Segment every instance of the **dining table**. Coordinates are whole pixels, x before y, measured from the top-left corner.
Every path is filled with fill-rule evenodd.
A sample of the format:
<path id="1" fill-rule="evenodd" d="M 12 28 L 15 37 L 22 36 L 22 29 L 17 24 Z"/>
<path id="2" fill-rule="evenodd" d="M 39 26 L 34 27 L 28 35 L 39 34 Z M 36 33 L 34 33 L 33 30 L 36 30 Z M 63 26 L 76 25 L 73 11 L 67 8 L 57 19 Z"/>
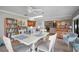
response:
<path id="1" fill-rule="evenodd" d="M 42 38 L 46 37 L 49 33 L 48 32 L 45 32 L 41 33 L 29 34 L 26 33 L 15 35 L 12 36 L 13 39 L 19 41 L 19 42 L 29 46 L 30 45 L 32 45 L 32 52 L 35 52 L 35 43 L 37 43 L 37 41 L 38 41 Z"/>

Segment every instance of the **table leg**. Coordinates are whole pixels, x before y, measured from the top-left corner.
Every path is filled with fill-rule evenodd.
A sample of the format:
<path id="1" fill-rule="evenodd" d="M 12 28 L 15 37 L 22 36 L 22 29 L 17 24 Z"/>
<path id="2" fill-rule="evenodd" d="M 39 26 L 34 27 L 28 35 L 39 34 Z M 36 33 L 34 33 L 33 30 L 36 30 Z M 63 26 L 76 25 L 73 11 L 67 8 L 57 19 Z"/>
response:
<path id="1" fill-rule="evenodd" d="M 70 43 L 68 43 L 68 50 L 70 47 Z"/>
<path id="2" fill-rule="evenodd" d="M 35 43 L 33 43 L 32 46 L 32 52 L 35 52 Z"/>

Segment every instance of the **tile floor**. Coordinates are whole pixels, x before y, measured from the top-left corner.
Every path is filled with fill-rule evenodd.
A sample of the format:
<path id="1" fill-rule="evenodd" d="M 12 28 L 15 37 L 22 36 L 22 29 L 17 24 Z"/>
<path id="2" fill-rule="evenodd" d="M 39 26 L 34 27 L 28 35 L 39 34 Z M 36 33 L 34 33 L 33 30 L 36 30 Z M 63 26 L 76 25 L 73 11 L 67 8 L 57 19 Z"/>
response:
<path id="1" fill-rule="evenodd" d="M 57 39 L 56 41 L 55 48 L 55 52 L 72 52 L 72 48 L 70 48 L 72 47 L 68 48 L 67 43 L 66 45 L 63 41 L 63 39 Z M 1 46 L 0 48 L 0 52 L 7 52 L 7 50 L 5 46 Z M 17 43 L 16 41 L 15 44 Z M 13 42 L 13 44 L 14 44 L 14 43 Z"/>

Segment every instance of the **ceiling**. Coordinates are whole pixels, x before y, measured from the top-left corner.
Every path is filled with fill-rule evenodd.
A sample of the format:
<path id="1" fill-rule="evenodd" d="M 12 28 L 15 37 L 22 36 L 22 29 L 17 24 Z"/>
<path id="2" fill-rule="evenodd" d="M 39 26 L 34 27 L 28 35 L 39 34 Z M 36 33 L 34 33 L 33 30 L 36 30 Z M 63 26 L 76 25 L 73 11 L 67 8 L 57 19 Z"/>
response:
<path id="1" fill-rule="evenodd" d="M 40 19 L 63 19 L 67 18 L 71 19 L 73 14 L 79 9 L 79 6 L 32 6 L 33 9 L 42 9 L 42 14 L 44 17 Z M 37 13 L 38 14 L 28 13 L 28 6 L 0 6 L 0 10 L 3 10 L 15 13 L 25 16 L 30 16 L 31 17 L 39 14 Z"/>

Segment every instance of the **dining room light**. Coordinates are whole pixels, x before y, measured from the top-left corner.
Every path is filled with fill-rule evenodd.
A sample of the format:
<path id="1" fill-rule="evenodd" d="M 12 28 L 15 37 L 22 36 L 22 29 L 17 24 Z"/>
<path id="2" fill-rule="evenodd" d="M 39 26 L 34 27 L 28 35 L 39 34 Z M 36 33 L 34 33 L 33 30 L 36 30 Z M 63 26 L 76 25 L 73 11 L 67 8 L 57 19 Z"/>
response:
<path id="1" fill-rule="evenodd" d="M 35 18 L 39 18 L 44 16 L 42 15 L 37 16 L 29 17 L 29 20 L 34 20 Z"/>

